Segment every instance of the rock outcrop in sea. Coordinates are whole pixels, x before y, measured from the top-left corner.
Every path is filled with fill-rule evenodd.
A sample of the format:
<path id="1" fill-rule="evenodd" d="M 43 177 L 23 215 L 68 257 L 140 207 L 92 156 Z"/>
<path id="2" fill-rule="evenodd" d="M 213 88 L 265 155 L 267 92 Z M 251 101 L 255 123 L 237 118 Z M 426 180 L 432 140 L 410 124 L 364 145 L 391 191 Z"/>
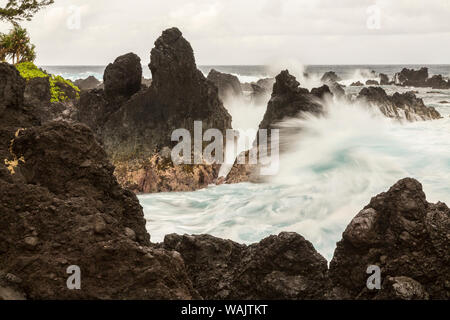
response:
<path id="1" fill-rule="evenodd" d="M 385 116 L 401 120 L 415 121 L 420 120 L 432 120 L 441 118 L 441 116 L 435 108 L 426 106 L 422 99 L 416 97 L 415 93 L 407 92 L 402 94 L 398 93 L 395 93 L 391 96 L 387 95 L 385 91 L 380 87 L 370 87 L 362 89 L 357 98 L 357 100 L 370 104 L 379 108 L 379 109 Z"/>
<path id="2" fill-rule="evenodd" d="M 342 80 L 336 73 L 337 72 L 332 71 L 328 71 L 322 76 L 321 81 L 321 82 L 325 83 L 334 82 L 338 82 Z"/>
<path id="3" fill-rule="evenodd" d="M 288 70 L 284 70 L 276 77 L 276 81 L 273 87 L 272 96 L 263 119 L 259 127 L 261 129 L 272 129 L 279 128 L 278 123 L 284 119 L 297 116 L 303 112 L 307 113 L 318 114 L 322 113 L 323 109 L 321 104 L 317 102 L 316 97 L 310 93 L 307 89 L 301 88 L 299 83 L 294 76 L 290 75 Z"/>
<path id="4" fill-rule="evenodd" d="M 311 94 L 308 89 L 300 87 L 300 84 L 293 75 L 289 74 L 289 70 L 283 70 L 276 78 L 271 98 L 268 104 L 266 112 L 259 126 L 259 129 L 266 129 L 269 141 L 267 147 L 269 155 L 270 153 L 270 145 L 271 129 L 279 129 L 279 143 L 281 151 L 285 151 L 287 146 L 284 142 L 286 137 L 298 131 L 300 128 L 283 125 L 281 128 L 280 124 L 283 120 L 301 116 L 306 113 L 316 115 L 322 114 L 324 110 L 320 100 L 323 96 L 325 91 L 330 92 L 328 86 L 316 89 Z M 260 166 L 249 163 L 249 151 L 243 155 L 247 159 L 246 164 L 241 164 L 236 161 L 226 179 L 227 183 L 231 183 L 246 182 L 250 181 L 255 182 L 261 179 L 259 175 Z M 259 141 L 257 136 L 253 148 L 258 148 L 262 142 Z"/>
<path id="5" fill-rule="evenodd" d="M 208 80 L 215 84 L 219 91 L 219 96 L 223 101 L 230 97 L 230 96 L 239 97 L 243 96 L 243 91 L 238 77 L 230 74 L 220 72 L 213 69 L 209 73 L 207 77 Z"/>
<path id="6" fill-rule="evenodd" d="M 445 80 L 441 75 L 435 75 L 429 78 L 428 68 L 424 67 L 418 70 L 409 69 L 405 68 L 394 76 L 394 83 L 401 86 L 422 87 L 431 87 L 434 89 L 450 89 L 450 84 L 449 80 Z"/>

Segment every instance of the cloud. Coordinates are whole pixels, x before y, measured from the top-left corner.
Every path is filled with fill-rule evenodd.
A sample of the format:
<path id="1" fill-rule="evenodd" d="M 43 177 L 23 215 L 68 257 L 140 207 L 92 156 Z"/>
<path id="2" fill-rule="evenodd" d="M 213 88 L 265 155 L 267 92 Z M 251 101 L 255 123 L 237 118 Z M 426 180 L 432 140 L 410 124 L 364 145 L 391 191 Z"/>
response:
<path id="1" fill-rule="evenodd" d="M 450 5 L 448 0 L 430 0 L 425 3 L 419 0 L 243 0 L 163 0 L 129 0 L 125 2 L 117 0 L 59 0 L 52 6 L 38 13 L 33 21 L 25 23 L 38 50 L 38 63 L 45 65 L 80 64 L 106 64 L 121 54 L 132 51 L 140 55 L 144 63 L 148 63 L 150 50 L 163 29 L 173 26 L 179 27 L 193 46 L 198 64 L 265 64 L 283 57 L 295 58 L 306 64 L 363 63 L 446 63 L 450 52 Z M 380 29 L 367 28 L 367 7 L 376 5 L 380 13 Z M 80 16 L 80 29 L 69 29 L 68 20 L 73 18 L 73 7 L 78 8 Z M 5 23 L 0 29 L 4 31 L 8 27 Z"/>

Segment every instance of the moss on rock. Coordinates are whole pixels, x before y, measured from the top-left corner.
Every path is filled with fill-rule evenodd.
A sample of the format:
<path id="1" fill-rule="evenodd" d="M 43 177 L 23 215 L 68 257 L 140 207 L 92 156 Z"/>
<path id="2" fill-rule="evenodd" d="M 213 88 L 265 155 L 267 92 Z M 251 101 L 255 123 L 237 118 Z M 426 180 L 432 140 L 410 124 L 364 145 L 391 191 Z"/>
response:
<path id="1" fill-rule="evenodd" d="M 16 67 L 22 77 L 27 81 L 34 78 L 49 78 L 50 86 L 51 98 L 50 102 L 62 102 L 70 99 L 67 93 L 63 88 L 72 88 L 75 92 L 76 98 L 79 98 L 80 89 L 76 86 L 69 80 L 62 78 L 64 77 L 49 74 L 39 68 L 31 62 L 24 62 L 16 65 Z"/>

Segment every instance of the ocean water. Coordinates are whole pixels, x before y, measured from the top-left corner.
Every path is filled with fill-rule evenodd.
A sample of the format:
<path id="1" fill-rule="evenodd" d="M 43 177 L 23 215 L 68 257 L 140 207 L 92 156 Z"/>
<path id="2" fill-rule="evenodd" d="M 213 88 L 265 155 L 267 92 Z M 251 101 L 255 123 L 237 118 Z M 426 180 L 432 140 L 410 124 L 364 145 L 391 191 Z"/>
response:
<path id="1" fill-rule="evenodd" d="M 349 222 L 376 195 L 386 190 L 401 178 L 413 177 L 422 182 L 429 202 L 443 201 L 450 204 L 450 102 L 450 90 L 432 90 L 428 88 L 413 88 L 427 105 L 435 107 L 443 115 L 443 119 L 423 122 L 402 123 L 388 119 L 364 105 L 350 105 L 338 100 L 327 101 L 327 117 L 310 117 L 286 120 L 291 125 L 303 127 L 302 133 L 289 137 L 290 151 L 282 155 L 279 174 L 263 185 L 246 183 L 233 185 L 211 186 L 206 189 L 188 193 L 168 193 L 140 195 L 139 199 L 144 209 L 148 230 L 154 242 L 161 242 L 166 234 L 209 234 L 247 244 L 257 242 L 267 236 L 285 231 L 298 232 L 311 242 L 324 257 L 331 260 L 336 245 Z M 345 83 L 370 79 L 370 71 L 382 72 L 391 76 L 404 66 L 315 66 L 305 67 L 293 65 L 289 69 L 305 87 L 314 87 L 324 72 L 335 70 Z M 223 103 L 233 116 L 233 127 L 237 129 L 256 128 L 264 115 L 267 104 L 253 105 L 244 99 L 229 99 Z M 275 75 L 271 68 L 260 66 L 213 66 L 216 70 L 236 74 L 243 83 Z M 100 76 L 103 71 L 103 67 L 46 67 L 49 72 L 60 74 L 71 79 L 84 78 L 89 75 Z M 431 74 L 450 75 L 450 65 L 438 66 L 428 66 Z M 407 91 L 412 89 L 386 86 L 385 90 L 389 93 Z M 357 94 L 361 88 L 346 88 L 348 93 Z M 307 80 L 302 77 L 303 71 L 311 74 Z M 212 67 L 199 67 L 206 74 Z M 415 69 L 421 66 L 406 66 Z"/>

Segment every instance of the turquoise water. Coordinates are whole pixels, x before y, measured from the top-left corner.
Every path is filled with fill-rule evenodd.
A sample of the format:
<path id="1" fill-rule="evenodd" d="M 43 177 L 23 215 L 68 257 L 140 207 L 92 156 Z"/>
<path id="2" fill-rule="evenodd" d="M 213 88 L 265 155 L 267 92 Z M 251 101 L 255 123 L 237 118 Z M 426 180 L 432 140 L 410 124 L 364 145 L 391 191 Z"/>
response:
<path id="1" fill-rule="evenodd" d="M 376 195 L 385 191 L 402 177 L 413 177 L 422 182 L 429 201 L 442 201 L 450 203 L 450 104 L 438 103 L 444 100 L 450 101 L 450 90 L 433 93 L 427 93 L 440 90 L 420 89 L 419 94 L 427 104 L 435 106 L 445 118 L 440 120 L 410 123 L 400 123 L 383 117 L 364 106 L 351 106 L 338 101 L 331 101 L 327 104 L 328 116 L 323 118 L 292 119 L 288 122 L 303 128 L 302 133 L 289 139 L 289 144 L 292 150 L 281 157 L 280 173 L 265 184 L 245 184 L 214 186 L 193 193 L 169 193 L 139 196 L 148 223 L 147 228 L 154 242 L 162 241 L 165 235 L 170 233 L 189 234 L 209 234 L 247 244 L 257 242 L 267 236 L 284 231 L 298 232 L 311 242 L 320 253 L 330 260 L 345 228 L 354 216 Z"/>

